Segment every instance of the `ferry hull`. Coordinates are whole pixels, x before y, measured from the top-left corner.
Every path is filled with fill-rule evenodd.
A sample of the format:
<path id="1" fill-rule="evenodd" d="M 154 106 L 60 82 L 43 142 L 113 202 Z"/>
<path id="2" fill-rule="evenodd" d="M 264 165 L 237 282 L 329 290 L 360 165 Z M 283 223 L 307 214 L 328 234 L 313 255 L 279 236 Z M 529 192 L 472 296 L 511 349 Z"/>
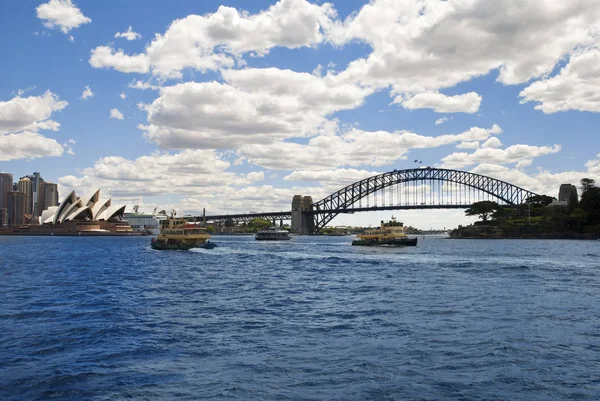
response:
<path id="1" fill-rule="evenodd" d="M 397 247 L 410 246 L 416 246 L 418 238 L 413 238 L 411 239 L 402 239 L 388 240 L 376 241 L 356 240 L 352 242 L 352 246 L 393 246 Z"/>

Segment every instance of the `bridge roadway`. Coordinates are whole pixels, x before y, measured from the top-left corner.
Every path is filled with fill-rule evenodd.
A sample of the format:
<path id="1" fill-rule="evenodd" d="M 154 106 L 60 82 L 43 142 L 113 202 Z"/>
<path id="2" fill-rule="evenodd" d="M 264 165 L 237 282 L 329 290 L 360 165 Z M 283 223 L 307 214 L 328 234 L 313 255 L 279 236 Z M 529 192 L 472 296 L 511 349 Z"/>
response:
<path id="1" fill-rule="evenodd" d="M 345 209 L 317 210 L 307 211 L 302 212 L 310 215 L 336 213 L 337 214 L 352 214 L 356 212 L 376 211 L 397 210 L 424 209 L 468 209 L 472 204 L 440 204 L 438 205 L 403 205 L 360 207 Z M 247 222 L 253 219 L 258 218 L 269 220 L 291 220 L 292 216 L 292 211 L 283 211 L 279 212 L 250 213 L 244 214 L 206 215 L 206 222 L 219 223 L 230 221 L 238 222 L 243 221 Z M 202 216 L 185 216 L 190 221 L 201 222 L 205 218 Z"/>

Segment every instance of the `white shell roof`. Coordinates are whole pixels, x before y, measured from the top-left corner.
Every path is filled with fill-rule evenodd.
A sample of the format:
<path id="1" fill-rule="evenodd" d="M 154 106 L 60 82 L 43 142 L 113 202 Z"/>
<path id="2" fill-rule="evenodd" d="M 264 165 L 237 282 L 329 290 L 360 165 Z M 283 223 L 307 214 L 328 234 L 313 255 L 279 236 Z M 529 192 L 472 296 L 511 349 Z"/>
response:
<path id="1" fill-rule="evenodd" d="M 92 194 L 85 197 L 81 199 L 83 207 L 88 206 L 92 207 L 99 201 L 100 195 L 100 189 L 96 189 Z"/>
<path id="2" fill-rule="evenodd" d="M 125 211 L 126 205 L 114 205 L 116 206 L 111 206 L 103 212 L 97 218 L 96 216 L 97 220 L 109 220 L 113 217 L 120 214 L 122 215 Z"/>
<path id="3" fill-rule="evenodd" d="M 107 209 L 111 206 L 111 200 L 110 198 L 105 201 L 101 202 L 98 202 L 93 206 L 92 211 L 93 217 L 94 219 L 98 219 L 99 215 L 100 215 Z"/>
<path id="4" fill-rule="evenodd" d="M 74 191 L 71 191 L 58 206 L 52 206 L 42 212 L 42 214 L 39 218 L 40 224 L 59 224 L 64 222 L 83 218 L 87 217 L 94 220 L 109 220 L 117 216 L 122 216 L 126 209 L 126 205 L 112 205 L 112 201 L 110 198 L 104 201 L 100 201 L 100 189 L 96 189 L 91 195 L 82 198 L 78 200 Z"/>
<path id="5" fill-rule="evenodd" d="M 52 222 L 53 224 L 57 224 L 62 215 L 65 214 L 66 211 L 70 206 L 71 205 L 77 201 L 74 190 L 73 192 L 72 190 L 71 192 L 68 196 L 64 198 L 63 202 L 61 202 L 55 214 Z"/>
<path id="6" fill-rule="evenodd" d="M 87 215 L 87 217 L 92 218 L 92 212 L 88 205 L 77 209 L 66 218 L 65 221 L 69 221 L 77 219 L 83 216 L 83 215 Z"/>
<path id="7" fill-rule="evenodd" d="M 47 209 L 43 211 L 41 216 L 39 218 L 40 224 L 44 224 L 48 219 L 53 219 L 53 218 L 58 208 L 58 206 L 52 206 Z"/>
<path id="8" fill-rule="evenodd" d="M 62 215 L 58 220 L 59 223 L 63 223 L 71 214 L 82 207 L 82 202 L 83 201 L 79 200 L 70 205 L 69 207 Z"/>

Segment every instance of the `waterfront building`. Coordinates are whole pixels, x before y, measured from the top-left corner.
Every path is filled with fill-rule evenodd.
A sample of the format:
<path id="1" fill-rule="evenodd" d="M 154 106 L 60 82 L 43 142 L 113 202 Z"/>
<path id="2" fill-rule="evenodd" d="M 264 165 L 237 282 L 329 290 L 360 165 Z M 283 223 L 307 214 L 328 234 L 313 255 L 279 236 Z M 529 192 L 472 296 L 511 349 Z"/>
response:
<path id="1" fill-rule="evenodd" d="M 53 205 L 44 210 L 39 218 L 39 224 L 44 226 L 73 231 L 123 233 L 130 233 L 133 231 L 128 221 L 124 220 L 124 213 L 127 205 L 112 205 L 111 199 L 100 201 L 100 190 L 95 190 L 91 195 L 78 198 L 73 190 L 65 197 L 61 203 L 56 206 Z M 47 183 L 42 183 L 41 188 L 45 187 Z"/>
<path id="2" fill-rule="evenodd" d="M 5 208 L 0 208 L 0 227 L 3 227 L 7 225 L 8 223 L 8 216 L 7 209 Z"/>
<path id="3" fill-rule="evenodd" d="M 46 210 L 52 207 L 58 206 L 58 195 L 57 184 L 41 181 L 39 187 L 38 191 L 38 195 L 37 206 L 40 211 L 40 216 L 42 211 Z"/>
<path id="4" fill-rule="evenodd" d="M 568 205 L 571 201 L 571 199 L 578 199 L 578 195 L 576 186 L 571 184 L 561 184 L 559 190 L 558 202 L 567 202 Z"/>
<path id="5" fill-rule="evenodd" d="M 40 185 L 44 181 L 39 172 L 35 172 L 31 175 L 25 176 L 32 181 L 32 213 L 34 217 L 40 216 L 43 209 L 38 204 L 38 197 Z"/>
<path id="6" fill-rule="evenodd" d="M 29 177 L 21 177 L 18 183 L 18 191 L 23 192 L 25 197 L 24 204 L 24 208 L 26 220 L 30 220 L 33 213 L 33 183 Z"/>
<path id="7" fill-rule="evenodd" d="M 8 193 L 12 191 L 13 183 L 13 175 L 8 173 L 0 173 L 0 208 L 7 209 L 7 201 Z"/>
<path id="8" fill-rule="evenodd" d="M 7 221 L 8 225 L 21 225 L 25 223 L 25 212 L 24 208 L 25 204 L 25 194 L 22 192 L 18 192 L 12 191 L 8 193 L 7 200 L 7 211 L 8 217 Z"/>

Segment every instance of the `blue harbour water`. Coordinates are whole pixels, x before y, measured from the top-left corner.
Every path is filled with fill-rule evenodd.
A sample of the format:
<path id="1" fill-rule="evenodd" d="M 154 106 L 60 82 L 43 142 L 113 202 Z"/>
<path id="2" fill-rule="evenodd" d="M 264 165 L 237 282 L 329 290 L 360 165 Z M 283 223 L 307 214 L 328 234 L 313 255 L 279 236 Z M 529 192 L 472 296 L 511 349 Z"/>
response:
<path id="1" fill-rule="evenodd" d="M 415 248 L 367 248 L 350 246 L 351 237 L 296 237 L 287 242 L 269 243 L 255 241 L 250 237 L 214 237 L 218 249 L 170 252 L 150 250 L 149 237 L 109 238 L 0 237 L 0 400 L 510 400 L 600 400 L 600 241 L 486 240 L 455 240 L 427 237 Z"/>

